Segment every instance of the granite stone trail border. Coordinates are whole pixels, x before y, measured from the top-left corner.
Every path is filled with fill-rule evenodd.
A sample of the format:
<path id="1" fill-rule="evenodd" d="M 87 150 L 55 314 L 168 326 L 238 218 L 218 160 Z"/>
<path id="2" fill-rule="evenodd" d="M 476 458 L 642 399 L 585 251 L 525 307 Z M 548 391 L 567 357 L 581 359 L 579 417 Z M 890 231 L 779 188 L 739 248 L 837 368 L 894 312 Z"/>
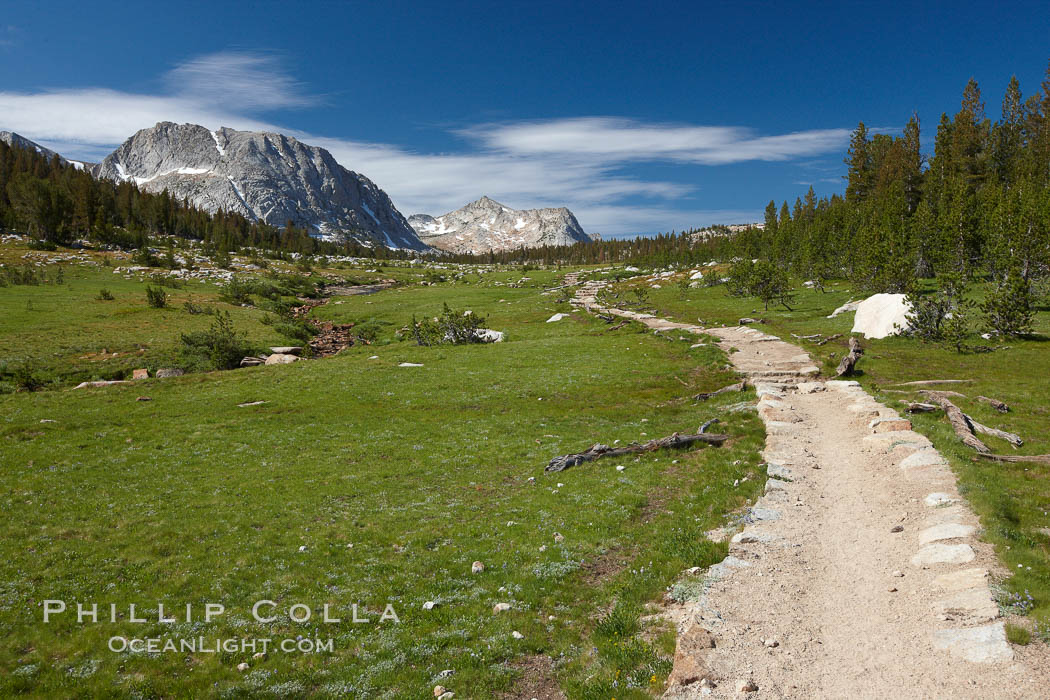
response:
<path id="1" fill-rule="evenodd" d="M 989 583 L 1000 567 L 990 545 L 979 540 L 979 522 L 957 491 L 954 475 L 926 437 L 911 430 L 909 421 L 868 395 L 855 381 L 821 381 L 818 368 L 801 349 L 752 327 L 703 328 L 634 312 L 598 307 L 595 296 L 603 284 L 587 282 L 578 289 L 573 303 L 583 308 L 633 319 L 654 329 L 716 335 L 737 369 L 754 383 L 768 436 L 763 454 L 769 477 L 765 493 L 734 526 L 718 533 L 730 539 L 730 557 L 708 571 L 703 596 L 667 611 L 678 627 L 679 647 L 667 697 L 875 698 L 1050 698 L 1050 655 L 1044 645 L 1010 646 Z"/>

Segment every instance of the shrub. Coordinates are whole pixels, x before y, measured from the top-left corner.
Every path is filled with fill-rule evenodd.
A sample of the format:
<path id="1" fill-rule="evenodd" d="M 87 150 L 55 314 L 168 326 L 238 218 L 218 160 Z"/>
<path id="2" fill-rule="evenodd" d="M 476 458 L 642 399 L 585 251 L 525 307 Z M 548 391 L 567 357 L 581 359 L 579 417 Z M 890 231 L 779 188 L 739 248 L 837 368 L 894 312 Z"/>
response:
<path id="1" fill-rule="evenodd" d="M 758 297 L 763 303 L 766 311 L 774 301 L 791 311 L 790 304 L 793 300 L 789 279 L 783 270 L 769 261 L 761 260 L 755 263 L 748 259 L 734 262 L 729 271 L 727 289 L 730 296 L 739 297 L 751 296 Z"/>
<path id="2" fill-rule="evenodd" d="M 114 300 L 114 297 L 110 291 L 106 288 L 101 288 L 97 294 L 96 299 L 100 301 L 109 301 Z"/>
<path id="3" fill-rule="evenodd" d="M 183 309 L 188 313 L 192 315 L 209 314 L 214 314 L 215 312 L 214 308 L 196 304 L 190 301 L 186 301 L 183 306 Z"/>
<path id="4" fill-rule="evenodd" d="M 272 323 L 272 327 L 281 335 L 301 341 L 305 343 L 316 334 L 316 330 L 311 326 L 302 321 L 284 321 Z"/>
<path id="5" fill-rule="evenodd" d="M 51 251 L 57 250 L 57 246 L 55 242 L 43 239 L 31 238 L 28 244 L 28 248 L 32 250 Z"/>
<path id="6" fill-rule="evenodd" d="M 34 392 L 44 387 L 46 383 L 46 378 L 36 371 L 28 364 L 23 364 L 14 370 L 12 377 L 14 383 L 18 391 Z"/>
<path id="7" fill-rule="evenodd" d="M 908 333 L 924 342 L 940 343 L 961 352 L 967 348 L 967 340 L 972 332 L 972 320 L 974 304 L 966 297 L 966 283 L 960 275 L 953 273 L 945 273 L 937 278 L 938 288 L 935 293 L 924 295 L 912 293 L 907 296 L 907 300 L 911 305 L 911 310 L 906 317 L 910 327 Z"/>
<path id="8" fill-rule="evenodd" d="M 431 320 L 425 320 L 417 322 L 414 315 L 412 321 L 412 331 L 418 345 L 423 346 L 429 346 L 443 344 L 451 344 L 455 345 L 481 342 L 476 331 L 481 328 L 485 322 L 485 318 L 478 316 L 472 312 L 463 313 L 454 311 L 445 303 L 441 316 Z"/>
<path id="9" fill-rule="evenodd" d="M 991 331 L 1007 336 L 1017 336 L 1031 334 L 1034 314 L 1033 306 L 1034 296 L 1031 286 L 1021 275 L 1017 269 L 1013 269 L 989 296 L 981 306 L 986 324 Z"/>
<path id="10" fill-rule="evenodd" d="M 238 366 L 242 358 L 253 353 L 254 349 L 242 333 L 235 331 L 230 315 L 228 311 L 219 311 L 208 330 L 181 335 L 180 361 L 186 368 L 199 370 L 232 369 Z"/>
<path id="11" fill-rule="evenodd" d="M 146 291 L 147 302 L 150 307 L 155 308 L 165 308 L 167 305 L 167 294 L 162 288 L 155 288 L 151 286 L 147 286 Z"/>
<path id="12" fill-rule="evenodd" d="M 252 284 L 247 281 L 234 278 L 220 288 L 220 298 L 228 303 L 236 305 L 246 304 L 251 302 Z"/>
<path id="13" fill-rule="evenodd" d="M 157 267 L 161 264 L 158 259 L 150 250 L 147 246 L 144 246 L 137 251 L 132 258 L 132 261 L 135 265 L 149 267 Z"/>

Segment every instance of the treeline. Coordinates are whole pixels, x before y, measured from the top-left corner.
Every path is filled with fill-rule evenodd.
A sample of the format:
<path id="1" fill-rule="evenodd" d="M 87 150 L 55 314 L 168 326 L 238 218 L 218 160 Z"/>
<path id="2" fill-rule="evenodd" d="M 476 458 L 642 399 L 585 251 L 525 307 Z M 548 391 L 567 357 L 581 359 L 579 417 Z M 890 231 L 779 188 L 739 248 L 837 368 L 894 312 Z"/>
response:
<path id="1" fill-rule="evenodd" d="M 1038 93 L 1024 100 L 1017 79 L 1012 77 L 1002 101 L 1001 116 L 994 122 L 987 116 L 979 85 L 971 78 L 963 93 L 960 109 L 953 117 L 942 113 L 937 129 L 933 155 L 928 159 L 919 148 L 920 121 L 914 114 L 901 135 L 871 134 L 862 122 L 853 133 L 847 157 L 848 173 L 845 195 L 817 200 L 812 189 L 789 208 L 787 202 L 767 205 L 764 230 L 752 229 L 716 247 L 724 254 L 770 259 L 800 275 L 813 278 L 844 277 L 871 291 L 909 291 L 915 280 L 948 274 L 967 280 L 981 275 L 1001 284 L 1014 272 L 1027 282 L 1046 277 L 1050 268 L 1050 67 Z"/>
<path id="2" fill-rule="evenodd" d="M 325 242 L 311 236 L 306 228 L 297 227 L 290 221 L 282 228 L 250 220 L 240 214 L 221 212 L 210 214 L 164 192 L 157 194 L 142 191 L 133 183 L 98 179 L 55 156 L 49 159 L 32 149 L 14 148 L 0 141 L 0 228 L 22 231 L 48 244 L 68 245 L 80 239 L 127 249 L 141 249 L 148 245 L 151 236 L 163 235 L 204 242 L 206 248 L 222 252 L 235 252 L 249 246 L 280 254 L 291 253 L 393 258 L 407 257 L 410 253 L 369 248 L 349 239 L 342 243 Z"/>
<path id="3" fill-rule="evenodd" d="M 1003 286 L 1013 273 L 1027 284 L 1050 275 L 1050 65 L 1039 91 L 1025 100 L 1016 77 L 1010 80 L 997 121 L 988 117 L 979 86 L 973 79 L 965 86 L 959 110 L 952 116 L 941 114 L 932 157 L 927 157 L 920 148 L 920 119 L 913 114 L 900 136 L 870 132 L 862 122 L 853 133 L 847 156 L 848 173 L 845 194 L 817 199 L 812 187 L 792 204 L 768 202 L 764 225 L 726 236 L 694 237 L 694 231 L 632 240 L 608 240 L 563 247 L 520 250 L 477 256 L 457 256 L 457 261 L 594 263 L 627 262 L 657 266 L 739 258 L 768 260 L 784 271 L 808 279 L 847 278 L 861 288 L 875 292 L 909 291 L 917 279 L 951 275 L 966 281 L 982 275 Z"/>
<path id="4" fill-rule="evenodd" d="M 675 264 L 688 265 L 711 260 L 710 246 L 698 244 L 695 235 L 702 229 L 691 229 L 680 233 L 672 232 L 651 237 L 594 241 L 564 246 L 548 246 L 507 250 L 474 255 L 450 254 L 440 259 L 460 263 L 521 264 L 608 264 L 628 262 L 641 265 L 661 267 Z"/>

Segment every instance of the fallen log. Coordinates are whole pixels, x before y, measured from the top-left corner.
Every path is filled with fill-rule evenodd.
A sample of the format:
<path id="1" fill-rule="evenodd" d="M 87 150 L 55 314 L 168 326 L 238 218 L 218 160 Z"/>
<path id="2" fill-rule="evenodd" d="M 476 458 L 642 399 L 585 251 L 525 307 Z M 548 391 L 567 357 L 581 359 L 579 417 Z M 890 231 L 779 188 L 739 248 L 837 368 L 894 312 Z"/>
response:
<path id="1" fill-rule="evenodd" d="M 940 406 L 933 404 L 917 402 L 907 403 L 906 412 L 911 413 L 931 412 L 941 410 Z"/>
<path id="2" fill-rule="evenodd" d="M 931 390 L 920 390 L 917 392 L 934 400 L 936 400 L 940 396 L 960 398 L 967 398 L 966 395 L 954 391 L 946 390 L 939 391 Z"/>
<path id="3" fill-rule="evenodd" d="M 746 380 L 722 388 L 712 392 L 699 393 L 699 394 L 693 396 L 693 399 L 699 401 L 705 401 L 715 396 L 723 393 L 744 391 L 747 387 L 747 383 Z"/>
<path id="4" fill-rule="evenodd" d="M 829 342 L 838 338 L 842 337 L 842 333 L 837 333 L 824 339 L 817 342 L 816 343 L 817 346 L 822 346 Z"/>
<path id="5" fill-rule="evenodd" d="M 1050 465 L 1050 454 L 1046 455 L 997 455 L 989 453 L 982 453 L 977 456 L 986 459 L 1002 462 L 1018 463 L 1025 462 L 1037 463 Z"/>
<path id="6" fill-rule="evenodd" d="M 576 465 L 606 457 L 614 457 L 629 454 L 653 451 L 660 449 L 685 447 L 697 442 L 702 442 L 719 447 L 730 437 L 726 434 L 680 434 L 676 432 L 670 436 L 658 439 L 651 440 L 643 444 L 633 443 L 624 447 L 615 448 L 599 443 L 592 446 L 584 452 L 559 456 L 552 459 L 545 468 L 545 472 L 559 472 Z"/>
<path id="7" fill-rule="evenodd" d="M 941 396 L 936 399 L 945 412 L 956 434 L 964 444 L 976 450 L 980 453 L 991 453 L 990 449 L 974 435 L 974 428 L 963 412 L 945 397 Z"/>
<path id="8" fill-rule="evenodd" d="M 936 380 L 920 380 L 901 383 L 890 385 L 893 386 L 909 386 L 920 385 L 943 384 L 971 383 L 975 380 L 971 379 L 938 379 Z"/>
<path id="9" fill-rule="evenodd" d="M 1002 413 L 1006 413 L 1010 410 L 1008 405 L 1006 403 L 996 399 L 978 395 L 976 399 L 991 405 L 998 411 Z"/>
<path id="10" fill-rule="evenodd" d="M 1024 442 L 1018 435 L 1001 430 L 989 427 L 975 421 L 971 416 L 964 414 L 965 417 L 969 422 L 975 431 L 982 434 L 988 435 L 1002 439 L 1008 442 L 1016 448 L 1023 446 Z"/>

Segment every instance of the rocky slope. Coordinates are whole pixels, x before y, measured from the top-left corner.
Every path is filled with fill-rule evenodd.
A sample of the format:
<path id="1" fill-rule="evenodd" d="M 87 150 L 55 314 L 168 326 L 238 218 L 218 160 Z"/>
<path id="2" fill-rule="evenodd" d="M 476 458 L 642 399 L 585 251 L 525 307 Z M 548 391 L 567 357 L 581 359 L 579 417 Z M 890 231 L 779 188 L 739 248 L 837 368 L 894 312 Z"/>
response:
<path id="1" fill-rule="evenodd" d="M 326 149 L 303 144 L 294 138 L 274 133 L 236 131 L 225 127 L 212 131 L 199 125 L 164 122 L 137 132 L 93 170 L 97 176 L 117 181 L 133 181 L 142 189 L 156 193 L 166 189 L 173 195 L 210 212 L 229 211 L 279 227 L 290 220 L 296 225 L 309 227 L 322 237 L 337 240 L 348 236 L 363 243 L 416 250 L 428 249 L 384 191 L 364 176 L 341 167 Z"/>
<path id="2" fill-rule="evenodd" d="M 0 131 L 0 142 L 5 142 L 9 147 L 33 150 L 49 159 L 57 155 L 62 162 L 71 164 L 80 169 L 84 168 L 86 164 L 79 161 L 75 161 L 69 160 L 51 150 L 36 143 L 16 133 L 9 131 Z"/>
<path id="3" fill-rule="evenodd" d="M 408 220 L 423 242 L 436 248 L 457 253 L 482 253 L 527 247 L 566 245 L 592 240 L 583 230 L 572 213 L 566 208 L 554 208 L 523 210 L 514 210 L 487 197 L 482 198 L 459 209 L 436 218 L 425 214 L 412 215 Z"/>

